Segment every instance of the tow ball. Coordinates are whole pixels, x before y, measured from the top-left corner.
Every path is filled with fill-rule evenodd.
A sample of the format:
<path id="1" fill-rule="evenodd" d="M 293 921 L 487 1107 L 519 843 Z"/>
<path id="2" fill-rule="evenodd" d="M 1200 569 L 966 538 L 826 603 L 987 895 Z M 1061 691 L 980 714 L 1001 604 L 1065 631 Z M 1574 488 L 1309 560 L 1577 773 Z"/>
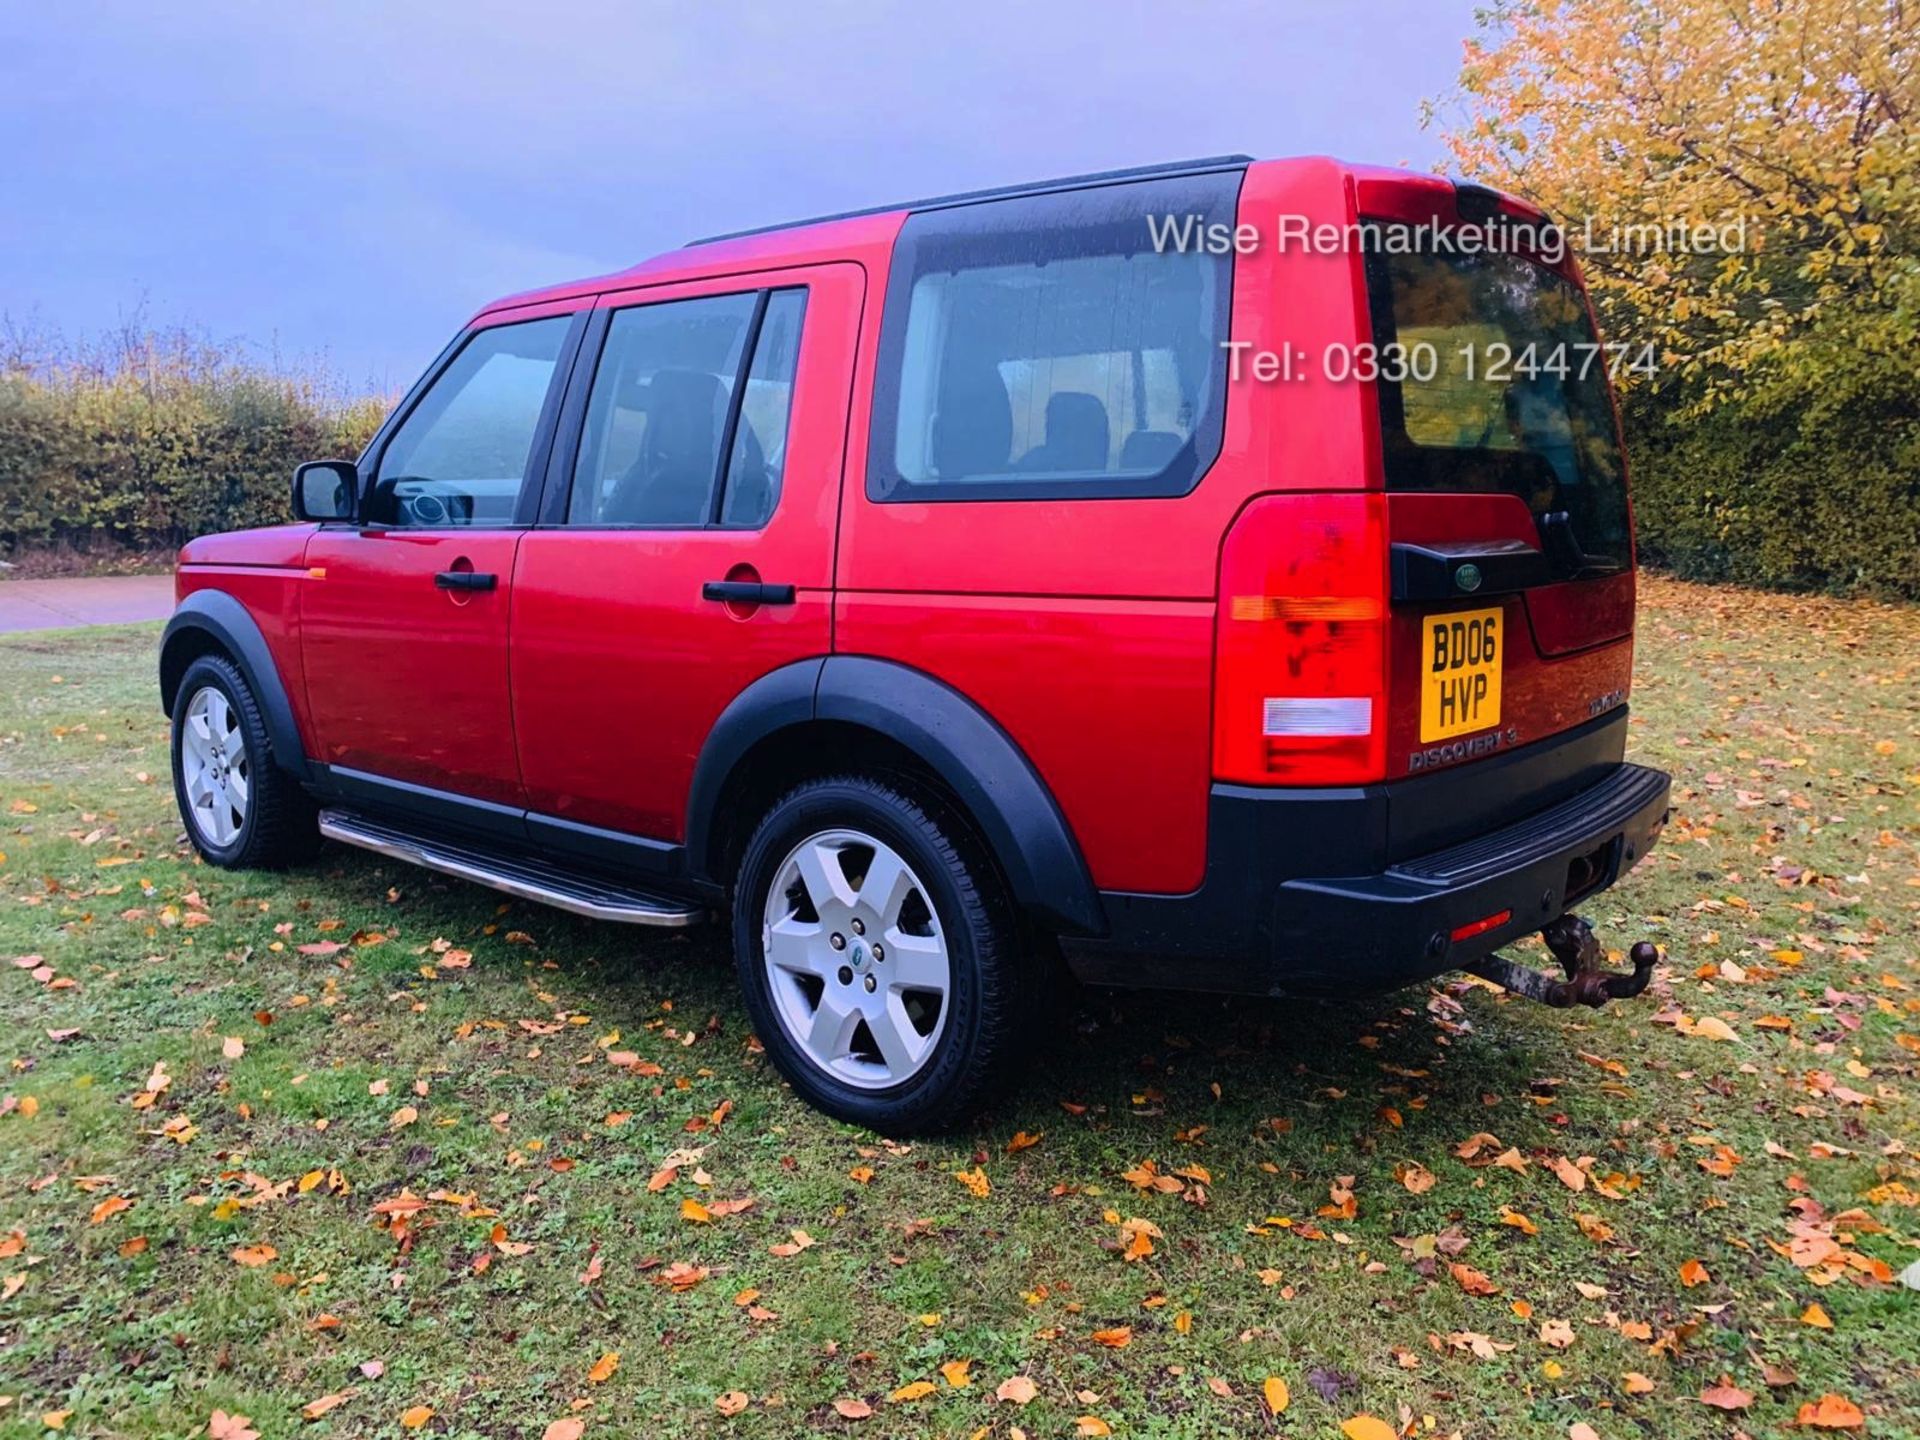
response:
<path id="1" fill-rule="evenodd" d="M 1658 957 L 1657 947 L 1648 941 L 1637 942 L 1630 948 L 1631 973 L 1609 972 L 1603 968 L 1604 953 L 1591 925 L 1578 915 L 1566 914 L 1542 928 L 1541 935 L 1547 947 L 1568 974 L 1563 982 L 1541 971 L 1492 953 L 1463 968 L 1511 991 L 1555 1008 L 1567 1008 L 1577 1004 L 1598 1008 L 1613 1000 L 1633 998 L 1645 990 Z"/>

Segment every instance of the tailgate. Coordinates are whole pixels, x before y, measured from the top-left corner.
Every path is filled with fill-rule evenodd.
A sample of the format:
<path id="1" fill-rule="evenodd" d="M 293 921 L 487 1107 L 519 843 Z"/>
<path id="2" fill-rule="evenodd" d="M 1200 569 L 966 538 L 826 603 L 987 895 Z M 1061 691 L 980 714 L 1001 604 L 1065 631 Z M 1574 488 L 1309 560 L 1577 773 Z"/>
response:
<path id="1" fill-rule="evenodd" d="M 1442 252 L 1388 242 L 1368 252 L 1367 273 L 1374 342 L 1382 359 L 1377 393 L 1392 563 L 1392 606 L 1389 624 L 1387 774 L 1420 773 L 1479 760 L 1571 730 L 1625 703 L 1630 677 L 1634 576 L 1625 466 L 1608 380 L 1609 353 L 1598 343 L 1584 294 L 1570 266 L 1511 251 Z"/>

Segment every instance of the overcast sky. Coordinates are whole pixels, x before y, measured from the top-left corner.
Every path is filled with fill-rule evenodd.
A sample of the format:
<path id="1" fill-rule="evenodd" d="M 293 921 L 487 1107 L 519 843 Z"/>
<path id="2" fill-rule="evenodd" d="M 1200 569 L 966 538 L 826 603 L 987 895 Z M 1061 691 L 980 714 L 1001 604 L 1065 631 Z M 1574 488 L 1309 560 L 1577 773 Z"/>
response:
<path id="1" fill-rule="evenodd" d="M 1452 85 L 1476 0 L 1284 0 L 1239 4 L 1187 0 L 803 5 L 532 0 L 101 3 L 97 0 L 10 0 L 0 13 L 0 312 L 76 335 L 108 327 L 141 304 L 154 324 L 183 323 L 296 359 L 322 358 L 354 386 L 403 387 L 477 306 L 506 291 L 625 266 L 695 236 L 792 217 L 1051 175 L 1241 150 L 1262 156 L 1314 153 L 1429 168 L 1441 147 L 1419 124 L 1419 103 Z"/>

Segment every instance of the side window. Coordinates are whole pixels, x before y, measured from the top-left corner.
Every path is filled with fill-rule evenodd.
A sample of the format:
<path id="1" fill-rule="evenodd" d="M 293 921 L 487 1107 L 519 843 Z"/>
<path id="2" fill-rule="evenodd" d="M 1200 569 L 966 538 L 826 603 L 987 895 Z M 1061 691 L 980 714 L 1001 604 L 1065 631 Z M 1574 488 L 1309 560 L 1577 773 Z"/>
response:
<path id="1" fill-rule="evenodd" d="M 721 522 L 728 527 L 758 528 L 772 517 L 779 496 L 786 458 L 789 421 L 806 297 L 805 289 L 774 291 L 768 298 L 744 390 L 727 471 Z"/>
<path id="2" fill-rule="evenodd" d="M 1224 420 L 1231 270 L 1229 258 L 1153 242 L 1167 216 L 1232 223 L 1240 175 L 1230 172 L 983 203 L 909 216 L 897 244 L 883 319 L 868 473 L 869 496 L 877 500 L 943 500 L 1184 494 L 1193 487 L 1218 453 Z"/>
<path id="3" fill-rule="evenodd" d="M 709 524 L 730 402 L 759 296 L 749 293 L 634 306 L 613 312 L 590 393 L 566 516 L 567 524 L 636 527 L 697 526 Z"/>
<path id="4" fill-rule="evenodd" d="M 368 505 L 368 522 L 389 527 L 503 525 L 513 521 L 543 407 L 574 316 L 560 315 L 475 332 L 403 421 L 381 456 Z"/>

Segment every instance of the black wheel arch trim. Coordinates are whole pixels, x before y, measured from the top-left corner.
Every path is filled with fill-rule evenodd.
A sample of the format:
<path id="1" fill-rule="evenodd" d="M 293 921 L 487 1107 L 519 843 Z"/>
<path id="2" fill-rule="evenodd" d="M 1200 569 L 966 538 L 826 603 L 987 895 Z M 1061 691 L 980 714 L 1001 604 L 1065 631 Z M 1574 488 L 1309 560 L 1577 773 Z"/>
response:
<path id="1" fill-rule="evenodd" d="M 290 698 L 262 631 L 241 602 L 222 590 L 199 590 L 183 599 L 163 631 L 159 660 L 160 699 L 163 712 L 170 715 L 175 693 L 193 654 L 203 653 L 202 647 L 191 646 L 185 637 L 196 632 L 210 637 L 240 670 L 259 706 L 267 727 L 275 764 L 304 782 L 309 778 L 309 767 Z"/>
<path id="2" fill-rule="evenodd" d="M 792 663 L 765 675 L 741 692 L 716 720 L 697 763 L 687 809 L 686 853 L 690 877 L 716 885 L 718 810 L 730 776 L 754 748 L 783 730 L 817 720 L 853 725 L 884 735 L 920 757 L 959 798 L 995 853 L 1020 906 L 1052 929 L 1074 935 L 1102 935 L 1107 928 L 1098 892 L 1062 811 L 1029 759 L 994 720 L 963 694 L 928 674 L 899 663 L 869 657 L 837 655 Z"/>

